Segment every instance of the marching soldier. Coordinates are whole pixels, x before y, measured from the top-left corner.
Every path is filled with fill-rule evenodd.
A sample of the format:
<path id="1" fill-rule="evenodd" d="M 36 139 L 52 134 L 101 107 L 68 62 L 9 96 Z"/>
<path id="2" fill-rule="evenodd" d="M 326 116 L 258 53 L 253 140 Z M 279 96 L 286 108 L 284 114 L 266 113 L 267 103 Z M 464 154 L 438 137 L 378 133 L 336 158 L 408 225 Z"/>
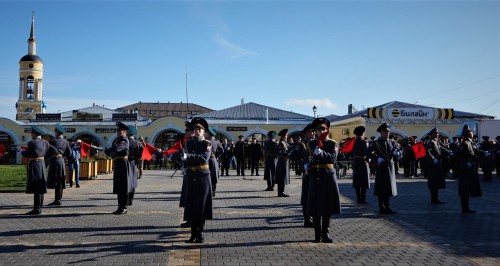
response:
<path id="1" fill-rule="evenodd" d="M 127 214 L 128 194 L 133 191 L 133 183 L 132 179 L 134 178 L 130 172 L 130 163 L 128 159 L 129 153 L 129 141 L 126 135 L 126 133 L 129 128 L 124 124 L 120 122 L 116 122 L 117 130 L 117 137 L 110 148 L 105 149 L 105 154 L 112 157 L 114 166 L 113 173 L 113 194 L 117 194 L 118 202 L 118 209 L 112 213 L 116 215 Z"/>
<path id="2" fill-rule="evenodd" d="M 243 140 L 244 136 L 240 134 L 239 139 L 235 144 L 234 147 L 234 155 L 236 158 L 236 164 L 237 176 L 241 176 L 239 175 L 245 176 L 244 169 L 245 171 L 245 153 L 247 152 L 245 149 L 245 144 Z"/>
<path id="3" fill-rule="evenodd" d="M 184 214 L 184 220 L 191 221 L 191 236 L 188 243 L 203 243 L 205 240 L 203 233 L 206 219 L 213 219 L 212 202 L 212 194 L 209 164 L 210 157 L 212 152 L 210 142 L 203 137 L 205 132 L 209 127 L 205 119 L 198 117 L 191 119 L 191 124 L 193 128 L 193 137 L 186 142 L 187 152 L 180 158 L 187 163 L 186 178 L 187 176 L 187 190 Z"/>
<path id="4" fill-rule="evenodd" d="M 289 167 L 289 158 L 288 160 L 289 152 L 289 148 L 287 140 L 288 138 L 288 129 L 283 129 L 277 134 L 280 136 L 280 140 L 278 143 L 278 148 L 276 168 L 276 183 L 278 186 L 278 197 L 289 197 L 289 195 L 284 193 L 285 185 L 290 184 Z"/>
<path id="5" fill-rule="evenodd" d="M 327 118 L 320 117 L 312 121 L 312 126 L 315 130 L 317 139 L 308 142 L 308 150 L 313 152 L 311 154 L 311 159 L 308 165 L 307 170 L 309 174 L 309 187 L 307 203 L 307 214 L 313 217 L 315 236 L 314 242 L 317 243 L 321 241 L 325 243 L 332 243 L 333 241 L 329 233 L 331 214 L 341 214 L 341 208 L 339 191 L 334 166 L 336 161 L 338 150 L 336 143 L 328 138 L 328 132 L 330 124 Z"/>
<path id="6" fill-rule="evenodd" d="M 127 131 L 127 135 L 129 142 L 129 154 L 128 159 L 130 167 L 130 171 L 132 184 L 132 191 L 128 195 L 128 201 L 127 205 L 132 206 L 135 193 L 135 189 L 136 189 L 138 185 L 139 173 L 138 164 L 139 166 L 139 160 L 142 159 L 142 154 L 144 147 L 140 142 L 135 139 L 135 135 L 137 134 L 137 130 L 133 127 L 129 127 Z"/>
<path id="7" fill-rule="evenodd" d="M 442 168 L 443 166 L 443 158 L 450 153 L 442 147 L 438 139 L 439 135 L 438 127 L 434 127 L 428 134 L 429 138 L 425 144 L 427 160 L 423 162 L 426 163 L 428 188 L 430 189 L 431 197 L 431 204 L 443 204 L 445 203 L 439 200 L 439 189 L 446 189 L 446 182 L 444 172 Z"/>
<path id="8" fill-rule="evenodd" d="M 264 143 L 263 147 L 265 156 L 264 177 L 265 180 L 267 180 L 267 187 L 265 191 L 273 191 L 274 189 L 276 173 L 276 161 L 278 150 L 278 146 L 274 138 L 276 137 L 277 133 L 274 131 L 270 131 L 267 133 L 268 139 Z"/>
<path id="9" fill-rule="evenodd" d="M 366 200 L 366 190 L 370 188 L 369 169 L 367 158 L 367 154 L 368 144 L 364 139 L 365 127 L 359 126 L 354 129 L 354 134 L 356 135 L 356 139 L 354 141 L 352 153 L 353 157 L 353 186 L 355 190 L 358 204 L 364 204 L 368 203 Z"/>
<path id="10" fill-rule="evenodd" d="M 49 159 L 49 167 L 48 171 L 47 188 L 55 190 L 55 200 L 47 205 L 61 205 L 61 202 L 63 194 L 63 189 L 65 189 L 66 183 L 66 179 L 65 164 L 64 157 L 69 158 L 72 151 L 68 141 L 64 138 L 65 130 L 60 124 L 56 124 L 54 132 L 55 132 L 56 137 L 48 142 L 50 145 L 55 148 L 55 154 L 51 155 Z"/>
<path id="11" fill-rule="evenodd" d="M 255 171 L 256 176 L 259 176 L 259 163 L 260 159 L 262 156 L 262 151 L 261 146 L 257 141 L 256 137 L 252 137 L 252 143 L 248 146 L 250 163 L 251 165 L 251 175 L 253 175 Z"/>
<path id="12" fill-rule="evenodd" d="M 28 159 L 27 169 L 26 192 L 28 194 L 34 194 L 34 206 L 32 211 L 25 214 L 27 215 L 38 215 L 42 213 L 42 210 L 44 195 L 47 191 L 47 181 L 45 159 L 44 157 L 47 155 L 50 146 L 49 142 L 41 138 L 44 132 L 35 126 L 31 126 L 31 135 L 32 139 L 28 143 L 27 149 L 24 151 L 20 151 L 22 156 Z"/>
<path id="13" fill-rule="evenodd" d="M 459 195 L 461 198 L 461 204 L 462 214 L 477 213 L 469 208 L 469 197 L 481 197 L 482 195 L 479 178 L 478 175 L 477 158 L 479 151 L 473 146 L 473 132 L 466 124 L 462 131 L 462 141 L 461 146 L 458 152 L 459 153 L 458 158 L 460 164 L 459 179 Z"/>
<path id="14" fill-rule="evenodd" d="M 381 215 L 382 214 L 393 214 L 397 213 L 390 208 L 390 197 L 397 195 L 396 179 L 394 165 L 392 160 L 393 154 L 393 149 L 392 145 L 388 139 L 389 132 L 390 132 L 388 123 L 384 123 L 376 129 L 381 135 L 368 150 L 368 154 L 370 154 L 376 158 L 377 165 L 375 171 L 375 180 L 374 195 L 378 196 L 378 202 Z"/>

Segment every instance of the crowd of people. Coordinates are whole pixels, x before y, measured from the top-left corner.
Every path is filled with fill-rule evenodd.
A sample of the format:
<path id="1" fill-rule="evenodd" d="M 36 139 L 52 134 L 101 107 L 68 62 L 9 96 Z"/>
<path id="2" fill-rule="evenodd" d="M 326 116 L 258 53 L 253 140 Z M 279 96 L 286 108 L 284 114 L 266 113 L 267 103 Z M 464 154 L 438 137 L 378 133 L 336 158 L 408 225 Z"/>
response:
<path id="1" fill-rule="evenodd" d="M 482 196 L 478 170 L 482 167 L 483 181 L 491 182 L 493 170 L 500 176 L 500 135 L 492 142 L 486 135 L 478 145 L 471 129 L 466 124 L 459 137 L 455 137 L 451 143 L 440 135 L 437 127 L 432 128 L 422 140 L 411 137 L 399 140 L 391 134 L 391 125 L 384 123 L 377 128 L 378 138 L 373 137 L 369 140 L 364 136 L 365 128 L 361 126 L 355 128 L 352 149 L 347 151 L 341 147 L 348 142 L 340 144 L 329 138 L 330 122 L 325 118 L 316 118 L 302 130 L 301 136 L 292 141 L 288 136 L 288 129 L 268 132 L 266 140 L 261 144 L 253 137 L 251 143 L 246 143 L 242 134 L 236 143 L 224 139 L 220 142 L 214 138 L 218 135 L 203 118 L 197 117 L 185 122 L 185 132 L 177 137 L 182 143 L 179 149 L 169 153 L 168 159 L 181 167 L 183 178 L 179 207 L 184 208 L 184 222 L 180 226 L 192 228 L 189 243 L 204 243 L 205 220 L 214 218 L 212 208 L 219 176 L 228 176 L 231 165 L 238 176 L 245 176 L 245 170 L 250 170 L 250 174 L 258 176 L 262 160 L 264 164 L 265 191 L 273 191 L 277 187 L 277 197 L 290 197 L 284 192 L 290 181 L 291 168 L 302 177 L 301 204 L 303 211 L 304 227 L 314 228 L 314 242 L 331 243 L 330 220 L 332 215 L 341 214 L 340 194 L 337 182 L 339 160 L 349 161 L 352 168 L 352 185 L 355 190 L 358 204 L 368 204 L 366 196 L 371 185 L 370 177 L 374 175 L 373 194 L 377 196 L 380 215 L 397 214 L 390 206 L 391 198 L 397 195 L 397 169 L 402 167 L 404 177 L 419 177 L 418 168 L 427 180 L 431 204 L 444 204 L 439 197 L 439 190 L 446 189 L 446 176 L 458 179 L 458 194 L 461 199 L 461 211 L 465 214 L 475 213 L 469 206 L 469 198 Z M 65 158 L 71 166 L 80 157 L 78 143 L 69 142 L 64 138 L 65 131 L 60 125 L 56 125 L 54 138 L 48 142 L 40 137 L 44 132 L 32 125 L 32 139 L 21 155 L 28 159 L 26 193 L 34 194 L 34 209 L 26 214 L 35 215 L 42 213 L 43 197 L 48 188 L 55 190 L 55 201 L 48 205 L 61 205 L 63 192 L 66 187 Z M 114 159 L 113 179 L 113 193 L 118 195 L 118 207 L 114 214 L 127 214 L 127 206 L 132 205 L 136 188 L 143 169 L 142 160 L 144 141 L 135 139 L 136 129 L 117 122 L 117 137 L 109 148 L 103 152 Z M 425 150 L 421 154 L 414 148 L 419 144 Z M 78 177 L 75 185 L 79 187 Z"/>

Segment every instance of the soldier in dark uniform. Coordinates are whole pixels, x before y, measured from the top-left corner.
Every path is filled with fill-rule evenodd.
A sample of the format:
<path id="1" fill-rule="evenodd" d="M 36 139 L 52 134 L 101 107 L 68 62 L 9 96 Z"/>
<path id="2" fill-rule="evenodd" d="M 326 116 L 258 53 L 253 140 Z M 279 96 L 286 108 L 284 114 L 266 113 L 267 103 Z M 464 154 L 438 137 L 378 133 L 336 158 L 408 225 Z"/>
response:
<path id="1" fill-rule="evenodd" d="M 356 192 L 357 200 L 357 204 L 364 204 L 368 203 L 366 200 L 366 190 L 370 187 L 369 168 L 367 160 L 367 155 L 368 143 L 364 139 L 365 127 L 359 126 L 354 129 L 354 133 L 356 136 L 353 146 L 352 154 L 353 158 L 353 186 Z"/>
<path id="2" fill-rule="evenodd" d="M 41 214 L 42 210 L 44 195 L 47 191 L 47 177 L 46 172 L 45 157 L 49 151 L 50 143 L 40 137 L 44 133 L 37 126 L 31 126 L 31 135 L 32 139 L 28 143 L 27 149 L 24 151 L 20 151 L 22 156 L 28 159 L 27 169 L 26 192 L 28 194 L 34 194 L 34 207 L 32 211 L 25 214 L 29 215 L 37 215 Z"/>
<path id="3" fill-rule="evenodd" d="M 209 164 L 210 157 L 212 152 L 210 142 L 204 138 L 205 130 L 209 128 L 206 120 L 200 117 L 196 117 L 191 120 L 194 134 L 192 138 L 186 142 L 187 152 L 183 154 L 182 158 L 187 164 L 186 176 L 188 180 L 187 186 L 186 203 L 184 211 L 184 220 L 191 221 L 191 236 L 188 242 L 193 243 L 203 243 L 205 240 L 203 233 L 206 219 L 213 219 L 212 202 L 212 194 Z"/>
<path id="4" fill-rule="evenodd" d="M 225 176 L 229 176 L 228 171 L 229 171 L 230 163 L 232 155 L 232 148 L 231 144 L 229 144 L 227 139 L 224 139 L 222 144 L 218 147 L 220 148 L 217 153 L 217 157 L 219 158 L 221 172 L 221 176 L 223 176 L 225 171 Z"/>
<path id="5" fill-rule="evenodd" d="M 481 166 L 483 173 L 483 181 L 484 181 L 488 182 L 492 180 L 492 173 L 494 169 L 494 160 L 493 156 L 494 152 L 494 145 L 490 142 L 489 137 L 490 136 L 482 136 L 483 140 L 478 148 L 483 152 L 480 160 Z"/>
<path id="6" fill-rule="evenodd" d="M 130 171 L 132 184 L 132 191 L 128 195 L 128 204 L 129 206 L 133 204 L 133 200 L 135 195 L 135 190 L 138 186 L 139 172 L 138 168 L 139 162 L 142 156 L 142 153 L 144 148 L 140 142 L 135 139 L 135 135 L 137 134 L 137 130 L 133 127 L 129 127 L 127 131 L 127 135 L 129 142 L 129 153 L 128 158 L 130 167 Z"/>
<path id="7" fill-rule="evenodd" d="M 453 136 L 453 141 L 450 145 L 450 149 L 451 153 L 450 158 L 450 165 L 452 172 L 453 179 L 459 179 L 460 163 L 458 159 L 458 152 L 461 145 L 460 141 L 460 136 L 455 136 L 454 138 Z"/>
<path id="8" fill-rule="evenodd" d="M 442 169 L 443 163 L 443 159 L 450 153 L 442 146 L 438 140 L 439 132 L 436 126 L 428 133 L 429 139 L 425 144 L 426 152 L 426 159 L 422 162 L 426 164 L 427 174 L 427 178 L 428 188 L 430 189 L 431 197 L 431 204 L 443 204 L 445 203 L 439 200 L 439 189 L 446 189 L 446 184 L 444 172 Z"/>
<path id="9" fill-rule="evenodd" d="M 479 151 L 474 147 L 473 140 L 473 132 L 466 124 L 462 131 L 462 141 L 461 146 L 458 152 L 458 159 L 460 163 L 459 179 L 459 183 L 458 187 L 459 191 L 459 195 L 461 198 L 461 205 L 462 213 L 468 214 L 476 212 L 469 208 L 469 197 L 481 197 L 482 195 L 478 173 L 477 158 Z"/>
<path id="10" fill-rule="evenodd" d="M 66 181 L 65 162 L 64 158 L 69 158 L 72 151 L 68 141 L 64 138 L 65 130 L 60 124 L 56 124 L 54 132 L 55 132 L 56 137 L 48 142 L 49 144 L 57 150 L 48 160 L 48 164 L 49 166 L 48 171 L 47 188 L 55 190 L 55 200 L 47 205 L 61 205 L 61 202 L 63 194 L 63 190 L 66 185 Z"/>
<path id="11" fill-rule="evenodd" d="M 307 170 L 309 174 L 309 187 L 307 205 L 307 214 L 313 217 L 315 236 L 314 242 L 332 243 L 333 241 L 329 233 L 331 214 L 341 214 L 341 208 L 339 191 L 334 166 L 336 161 L 338 150 L 337 144 L 328 138 L 330 122 L 324 116 L 316 119 L 312 122 L 312 127 L 315 131 L 317 139 L 308 142 L 308 150 L 313 151 L 311 155 L 311 159 L 308 165 Z"/>
<path id="12" fill-rule="evenodd" d="M 248 146 L 250 163 L 251 165 L 251 175 L 253 175 L 255 171 L 256 176 L 259 176 L 259 163 L 260 159 L 262 156 L 262 150 L 261 146 L 257 141 L 256 137 L 252 137 L 252 143 Z"/>
<path id="13" fill-rule="evenodd" d="M 237 176 L 241 175 L 245 176 L 244 172 L 245 168 L 245 153 L 246 153 L 245 149 L 245 145 L 243 140 L 244 136 L 240 134 L 239 139 L 235 144 L 234 147 L 234 155 L 236 158 L 236 166 Z"/>
<path id="14" fill-rule="evenodd" d="M 500 177 L 500 136 L 497 136 L 496 138 L 496 142 L 494 147 L 494 151 L 495 163 L 496 173 L 497 177 Z"/>
<path id="15" fill-rule="evenodd" d="M 113 194 L 117 194 L 118 202 L 118 209 L 112 214 L 118 215 L 127 213 L 128 194 L 133 191 L 133 182 L 132 180 L 134 177 L 130 171 L 130 164 L 128 159 L 129 153 L 129 141 L 126 135 L 126 131 L 130 128 L 121 122 L 116 122 L 117 130 L 117 137 L 110 148 L 105 149 L 105 154 L 112 157 L 114 166 L 113 173 Z"/>
<path id="16" fill-rule="evenodd" d="M 212 189 L 212 195 L 215 197 L 216 188 L 219 176 L 219 164 L 217 160 L 216 154 L 218 146 L 218 144 L 216 140 L 215 141 L 216 132 L 213 128 L 209 128 L 207 132 L 205 132 L 206 136 L 208 141 L 209 139 L 212 150 L 212 151 L 209 162 L 210 175 L 211 179 Z"/>
<path id="17" fill-rule="evenodd" d="M 288 144 L 287 140 L 288 134 L 288 129 L 282 129 L 278 134 L 280 137 L 278 144 L 277 160 L 276 167 L 276 183 L 278 187 L 278 197 L 289 197 L 289 195 L 284 193 L 285 186 L 290 183 L 289 164 L 289 158 L 288 160 L 290 150 Z"/>
<path id="18" fill-rule="evenodd" d="M 310 178 L 307 170 L 307 166 L 309 162 L 313 155 L 313 150 L 309 150 L 307 144 L 309 141 L 313 141 L 315 138 L 315 132 L 312 127 L 312 123 L 310 123 L 301 131 L 304 136 L 304 141 L 297 145 L 295 147 L 290 154 L 290 159 L 298 164 L 303 166 L 302 178 L 301 195 L 301 200 L 300 202 L 303 209 L 304 227 L 312 228 L 313 227 L 312 217 L 308 214 L 307 207 L 307 203 Z"/>
<path id="19" fill-rule="evenodd" d="M 375 157 L 377 162 L 374 192 L 374 195 L 378 196 L 378 202 L 381 215 L 382 214 L 394 214 L 397 213 L 390 208 L 390 197 L 398 195 L 397 194 L 396 180 L 394 166 L 392 159 L 393 155 L 393 148 L 391 143 L 388 139 L 389 132 L 390 132 L 388 123 L 384 123 L 376 129 L 380 134 L 380 138 L 375 141 L 373 146 L 369 148 L 368 153 Z"/>
<path id="20" fill-rule="evenodd" d="M 270 131 L 267 133 L 268 139 L 264 143 L 263 147 L 264 151 L 265 160 L 264 161 L 264 179 L 267 180 L 267 187 L 265 191 L 273 191 L 274 189 L 276 173 L 276 161 L 278 150 L 278 146 L 274 138 L 276 137 L 277 133 L 274 131 Z"/>

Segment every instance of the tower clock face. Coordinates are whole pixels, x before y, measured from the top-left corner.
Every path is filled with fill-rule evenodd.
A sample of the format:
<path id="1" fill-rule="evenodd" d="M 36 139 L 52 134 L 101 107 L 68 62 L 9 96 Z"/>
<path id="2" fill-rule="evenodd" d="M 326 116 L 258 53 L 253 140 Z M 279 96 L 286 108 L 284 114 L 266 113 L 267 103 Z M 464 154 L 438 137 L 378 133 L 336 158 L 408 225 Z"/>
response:
<path id="1" fill-rule="evenodd" d="M 29 68 L 33 68 L 33 64 L 29 64 Z"/>

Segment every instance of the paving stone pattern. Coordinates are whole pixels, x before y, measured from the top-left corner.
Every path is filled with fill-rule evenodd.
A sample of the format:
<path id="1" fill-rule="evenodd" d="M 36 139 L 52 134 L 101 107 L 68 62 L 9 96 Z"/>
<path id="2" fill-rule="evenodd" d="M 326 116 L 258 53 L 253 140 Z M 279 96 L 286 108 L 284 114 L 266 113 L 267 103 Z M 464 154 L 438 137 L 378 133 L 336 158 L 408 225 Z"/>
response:
<path id="1" fill-rule="evenodd" d="M 116 195 L 112 194 L 112 175 L 100 175 L 96 180 L 81 181 L 81 188 L 69 188 L 64 191 L 63 206 L 45 206 L 41 216 L 22 215 L 32 209 L 32 195 L 21 193 L 0 193 L 0 265 L 241 265 L 261 266 L 292 265 L 500 265 L 500 178 L 495 176 L 492 182 L 482 183 L 483 198 L 471 199 L 471 209 L 478 210 L 477 214 L 461 215 L 456 181 L 448 180 L 446 189 L 440 191 L 440 199 L 447 203 L 443 205 L 431 205 L 425 179 L 398 179 L 398 196 L 392 198 L 390 206 L 399 213 L 392 215 L 379 215 L 376 199 L 369 189 L 367 205 L 357 205 L 350 179 L 339 179 L 339 186 L 342 196 L 342 215 L 334 216 L 331 225 L 332 244 L 312 243 L 314 233 L 312 228 L 304 228 L 300 200 L 301 178 L 292 175 L 291 184 L 285 188 L 290 198 L 277 197 L 277 192 L 263 191 L 267 185 L 261 176 L 247 176 L 243 178 L 230 171 L 231 176 L 220 178 L 214 203 L 214 219 L 206 223 L 206 244 L 185 244 L 190 234 L 189 229 L 180 228 L 183 209 L 178 207 L 182 177 L 170 170 L 146 170 L 140 180 L 133 206 L 126 215 L 113 215 L 117 205 Z M 51 189 L 45 197 L 45 204 L 52 202 L 54 195 Z"/>

